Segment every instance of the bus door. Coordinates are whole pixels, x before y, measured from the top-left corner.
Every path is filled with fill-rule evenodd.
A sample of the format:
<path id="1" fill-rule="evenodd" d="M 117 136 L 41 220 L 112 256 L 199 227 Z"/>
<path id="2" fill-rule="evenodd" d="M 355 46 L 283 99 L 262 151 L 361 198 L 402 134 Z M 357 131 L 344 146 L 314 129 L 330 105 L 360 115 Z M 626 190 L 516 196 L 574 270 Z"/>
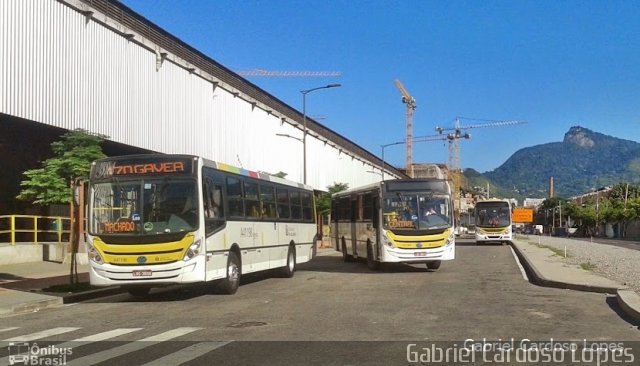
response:
<path id="1" fill-rule="evenodd" d="M 353 195 L 350 199 L 351 210 L 350 225 L 351 250 L 354 256 L 357 256 L 357 241 L 358 237 L 357 232 L 357 227 L 356 229 L 357 223 L 358 213 L 357 196 Z"/>
<path id="2" fill-rule="evenodd" d="M 296 228 L 292 223 L 292 212 L 290 202 L 290 193 L 288 189 L 281 187 L 276 187 L 276 199 L 278 222 L 276 225 L 279 246 L 271 249 L 270 254 L 271 266 L 274 268 L 285 266 L 288 248 L 285 244 L 289 244 L 293 240 L 294 242 L 297 234 Z"/>
<path id="3" fill-rule="evenodd" d="M 372 217 L 375 243 L 374 244 L 374 256 L 379 259 L 380 249 L 380 245 L 381 241 L 380 232 L 381 232 L 380 227 L 381 212 L 380 205 L 380 197 L 376 195 L 373 198 L 373 204 L 371 208 L 372 212 L 371 213 Z"/>
<path id="4" fill-rule="evenodd" d="M 274 257 L 273 252 L 277 250 L 275 246 L 279 244 L 279 232 L 277 222 L 276 196 L 275 187 L 264 183 L 260 183 L 258 210 L 259 216 L 254 223 L 254 245 L 257 249 L 257 254 L 254 268 L 258 270 L 273 268 L 274 264 L 270 262 Z M 275 257 L 278 258 L 277 254 Z"/>
<path id="5" fill-rule="evenodd" d="M 215 182 L 209 177 L 203 178 L 203 209 L 205 236 L 206 238 L 203 250 L 213 254 L 207 259 L 206 264 L 207 278 L 219 277 L 226 274 L 226 257 L 219 250 L 224 249 L 225 244 L 224 229 L 226 225 L 226 218 L 224 206 L 224 198 L 223 186 L 220 182 Z"/>

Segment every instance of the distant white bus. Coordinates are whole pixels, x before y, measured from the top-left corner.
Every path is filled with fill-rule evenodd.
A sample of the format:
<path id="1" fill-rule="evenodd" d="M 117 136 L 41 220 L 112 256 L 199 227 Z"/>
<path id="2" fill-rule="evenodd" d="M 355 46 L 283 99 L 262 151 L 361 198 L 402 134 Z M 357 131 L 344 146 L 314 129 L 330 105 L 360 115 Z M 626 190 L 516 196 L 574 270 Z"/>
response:
<path id="1" fill-rule="evenodd" d="M 351 261 L 357 258 L 365 258 L 370 269 L 375 270 L 379 263 L 421 263 L 434 270 L 439 268 L 442 261 L 455 259 L 454 215 L 450 187 L 446 180 L 438 179 L 408 179 L 406 180 L 388 180 L 332 194 L 331 215 L 331 236 L 335 248 L 342 252 L 344 261 Z"/>
<path id="2" fill-rule="evenodd" d="M 512 239 L 512 219 L 510 202 L 506 200 L 491 199 L 489 200 L 478 201 L 475 206 L 475 239 L 477 244 L 488 242 L 498 242 L 504 244 L 509 243 Z"/>

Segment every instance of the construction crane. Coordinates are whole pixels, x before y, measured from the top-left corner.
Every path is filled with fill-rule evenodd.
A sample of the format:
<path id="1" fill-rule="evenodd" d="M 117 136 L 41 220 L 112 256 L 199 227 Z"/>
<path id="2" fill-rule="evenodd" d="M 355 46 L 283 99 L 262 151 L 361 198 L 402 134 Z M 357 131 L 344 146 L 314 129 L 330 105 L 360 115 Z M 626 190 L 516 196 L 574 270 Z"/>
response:
<path id="1" fill-rule="evenodd" d="M 396 87 L 398 88 L 402 95 L 402 101 L 406 106 L 406 172 L 409 177 L 413 178 L 413 157 L 412 159 L 413 151 L 412 145 L 413 141 L 413 114 L 416 107 L 416 103 L 415 99 L 411 96 L 400 81 L 396 78 L 395 83 Z"/>
<path id="2" fill-rule="evenodd" d="M 442 136 L 447 139 L 449 143 L 449 157 L 448 170 L 449 168 L 448 178 L 452 184 L 454 199 L 454 208 L 459 214 L 460 204 L 461 182 L 460 159 L 460 150 L 459 139 L 470 139 L 471 135 L 465 131 L 469 129 L 491 127 L 500 127 L 528 123 L 524 121 L 511 120 L 505 121 L 473 119 L 472 118 L 456 117 L 453 128 L 436 127 L 435 129 L 441 136 L 445 131 L 447 134 Z M 485 123 L 460 126 L 460 119 L 480 121 L 490 122 Z"/>
<path id="3" fill-rule="evenodd" d="M 312 77 L 337 77 L 341 76 L 341 72 L 337 71 L 280 71 L 274 70 L 254 69 L 249 70 L 241 70 L 235 71 L 238 75 L 246 77 Z"/>

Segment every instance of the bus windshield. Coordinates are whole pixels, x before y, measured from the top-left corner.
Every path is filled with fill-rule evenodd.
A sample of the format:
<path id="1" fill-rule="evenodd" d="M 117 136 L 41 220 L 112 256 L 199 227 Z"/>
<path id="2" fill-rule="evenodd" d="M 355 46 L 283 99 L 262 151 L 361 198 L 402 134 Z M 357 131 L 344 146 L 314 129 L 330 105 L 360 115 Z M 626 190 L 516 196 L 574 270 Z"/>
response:
<path id="1" fill-rule="evenodd" d="M 104 234 L 127 235 L 155 235 L 196 230 L 199 222 L 198 198 L 195 180 L 183 178 L 181 179 L 156 178 L 152 179 L 118 180 L 97 183 L 91 186 L 91 205 L 93 214 L 89 219 L 89 233 L 96 235 Z"/>
<path id="2" fill-rule="evenodd" d="M 511 225 L 511 213 L 509 204 L 506 202 L 479 203 L 476 204 L 476 225 L 480 227 L 505 227 Z"/>
<path id="3" fill-rule="evenodd" d="M 451 203 L 449 197 L 445 195 L 434 195 L 431 193 L 404 193 L 398 192 L 384 197 L 383 206 L 384 225 L 385 229 L 418 229 L 422 230 L 439 229 L 443 229 L 451 227 L 453 214 L 451 208 Z"/>

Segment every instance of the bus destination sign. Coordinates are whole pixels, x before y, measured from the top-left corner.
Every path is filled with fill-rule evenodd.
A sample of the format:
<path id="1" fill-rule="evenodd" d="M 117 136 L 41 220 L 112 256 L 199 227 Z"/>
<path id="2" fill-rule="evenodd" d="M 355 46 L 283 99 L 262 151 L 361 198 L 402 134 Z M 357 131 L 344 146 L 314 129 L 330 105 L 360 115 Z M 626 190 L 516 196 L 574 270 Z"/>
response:
<path id="1" fill-rule="evenodd" d="M 177 158 L 159 158 L 146 160 L 134 159 L 111 160 L 97 161 L 91 170 L 91 179 L 103 179 L 112 177 L 173 174 L 187 175 L 192 173 L 192 163 L 191 159 Z"/>

